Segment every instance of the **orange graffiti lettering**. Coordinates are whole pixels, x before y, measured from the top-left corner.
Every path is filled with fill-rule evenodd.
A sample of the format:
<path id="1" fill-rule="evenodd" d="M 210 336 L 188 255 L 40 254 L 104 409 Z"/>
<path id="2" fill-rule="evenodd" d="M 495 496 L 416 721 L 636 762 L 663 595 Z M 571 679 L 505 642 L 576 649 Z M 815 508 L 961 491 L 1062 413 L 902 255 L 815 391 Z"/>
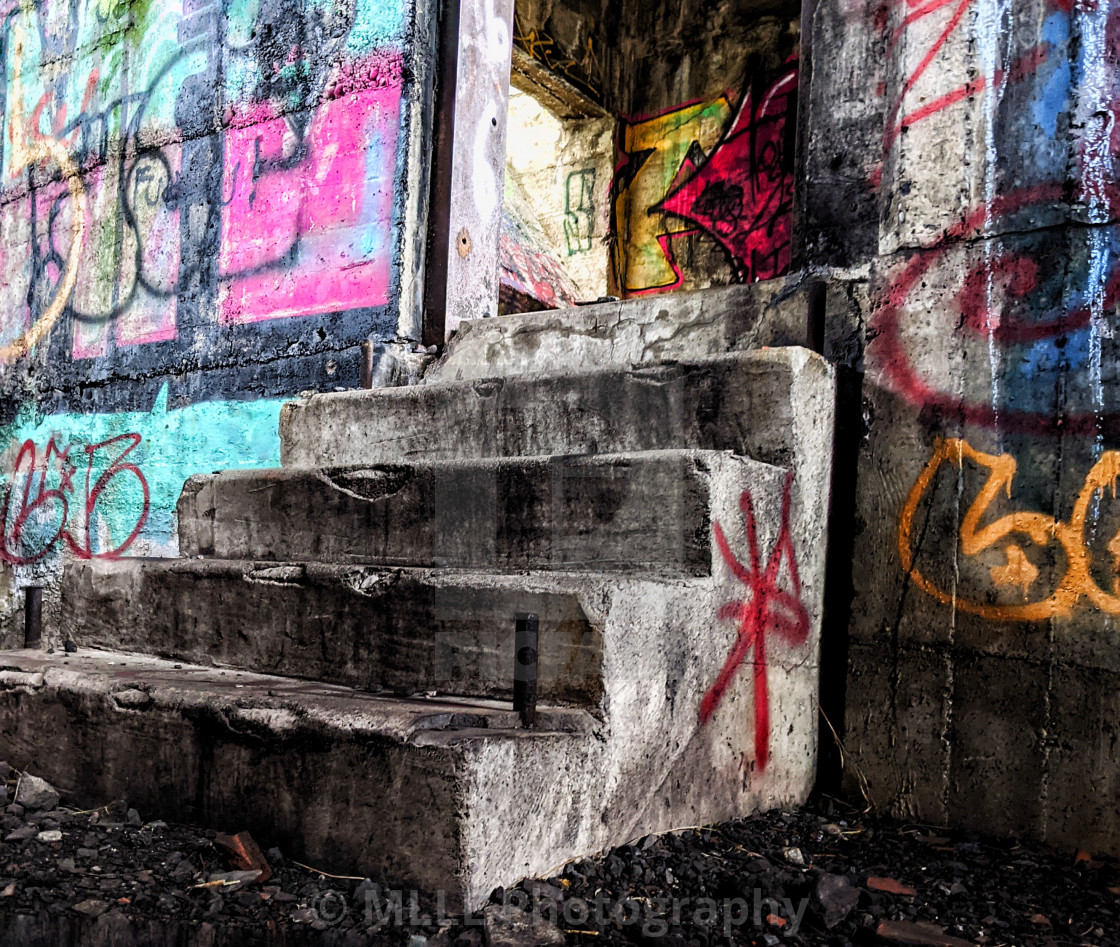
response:
<path id="1" fill-rule="evenodd" d="M 907 497 L 900 517 L 898 543 L 903 568 L 918 587 L 937 600 L 988 619 L 1004 621 L 1037 621 L 1071 614 L 1083 599 L 1109 614 L 1120 614 L 1120 531 L 1106 546 L 1111 558 L 1112 587 L 1104 589 L 1093 576 L 1093 558 L 1086 541 L 1086 520 L 1097 497 L 1109 489 L 1115 500 L 1120 473 L 1120 451 L 1106 451 L 1087 474 L 1067 522 L 1042 513 L 1026 511 L 1010 513 L 990 520 L 989 511 L 1001 493 L 1010 499 L 1017 465 L 1011 454 L 993 455 L 979 451 L 962 439 L 938 439 L 932 455 Z M 1041 548 L 1056 542 L 1066 556 L 1066 570 L 1057 586 L 1045 599 L 1012 603 L 995 603 L 976 600 L 947 591 L 923 574 L 914 561 L 914 519 L 940 468 L 947 463 L 963 473 L 966 461 L 988 471 L 988 477 L 962 518 L 958 530 L 959 550 L 966 557 L 974 557 L 987 550 L 1000 549 L 1007 561 L 988 570 L 996 589 L 1015 590 L 1027 600 L 1040 572 L 1023 550 L 1025 540 Z"/>

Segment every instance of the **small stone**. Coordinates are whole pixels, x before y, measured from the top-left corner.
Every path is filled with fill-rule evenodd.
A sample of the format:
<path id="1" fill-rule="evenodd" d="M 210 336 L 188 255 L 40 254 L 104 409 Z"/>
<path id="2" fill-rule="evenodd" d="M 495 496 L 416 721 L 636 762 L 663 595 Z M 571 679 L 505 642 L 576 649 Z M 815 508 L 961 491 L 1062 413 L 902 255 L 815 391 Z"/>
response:
<path id="1" fill-rule="evenodd" d="M 945 934 L 944 930 L 936 925 L 928 922 L 893 921 L 884 919 L 879 922 L 876 933 L 880 938 L 894 943 L 919 947 L 971 947 L 968 941 Z"/>
<path id="2" fill-rule="evenodd" d="M 295 895 L 289 892 L 282 891 L 275 896 L 275 900 L 278 902 L 291 902 L 297 900 Z"/>
<path id="3" fill-rule="evenodd" d="M 78 649 L 76 644 L 71 640 L 67 639 L 64 644 L 64 648 L 67 653 L 76 653 Z"/>
<path id="4" fill-rule="evenodd" d="M 47 781 L 25 773 L 20 779 L 15 801 L 26 809 L 31 810 L 53 810 L 58 804 L 61 795 Z"/>
<path id="5" fill-rule="evenodd" d="M 866 883 L 869 890 L 908 897 L 912 897 L 916 894 L 916 890 L 893 879 L 881 877 L 869 876 Z"/>
<path id="6" fill-rule="evenodd" d="M 8 842 L 28 840 L 37 836 L 38 830 L 36 826 L 32 824 L 26 824 L 10 832 L 4 839 Z"/>
<path id="7" fill-rule="evenodd" d="M 23 817 L 26 811 L 25 808 L 17 803 L 13 803 L 7 806 L 6 811 L 10 814 L 19 817 Z"/>
<path id="8" fill-rule="evenodd" d="M 153 831 L 166 829 L 168 826 L 166 822 L 161 820 L 156 820 L 148 823 L 147 827 Z"/>
<path id="9" fill-rule="evenodd" d="M 829 875 L 821 875 L 817 883 L 816 896 L 820 905 L 825 928 L 831 929 L 845 919 L 857 905 L 859 898 L 859 891 L 851 886 L 848 878 L 842 875 Z"/>
<path id="10" fill-rule="evenodd" d="M 137 881 L 143 884 L 150 884 L 154 878 L 149 870 L 142 870 L 137 873 L 136 878 Z"/>
<path id="11" fill-rule="evenodd" d="M 789 864 L 799 866 L 805 866 L 805 861 L 803 854 L 799 848 L 795 847 L 789 847 L 782 850 L 782 856 Z"/>
<path id="12" fill-rule="evenodd" d="M 60 842 L 62 841 L 62 832 L 57 829 L 52 829 L 38 832 L 37 837 L 38 841 L 47 843 Z"/>
<path id="13" fill-rule="evenodd" d="M 74 905 L 73 910 L 91 917 L 98 917 L 106 912 L 110 906 L 108 902 L 101 900 L 86 900 Z"/>
<path id="14" fill-rule="evenodd" d="M 58 863 L 58 869 L 72 873 L 78 873 L 79 871 L 73 858 L 63 858 Z"/>
<path id="15" fill-rule="evenodd" d="M 0 896 L 5 897 L 12 897 L 15 893 L 15 882 L 8 884 L 3 890 L 0 894 Z"/>
<path id="16" fill-rule="evenodd" d="M 833 836 L 843 836 L 843 829 L 838 825 L 834 823 L 825 823 L 821 828 L 824 833 Z"/>
<path id="17" fill-rule="evenodd" d="M 85 858 L 92 859 L 97 857 L 98 853 L 96 849 L 83 847 L 79 847 L 76 852 L 76 855 L 80 858 Z"/>
<path id="18" fill-rule="evenodd" d="M 142 826 L 143 822 L 138 812 L 135 808 L 130 808 L 127 810 L 126 821 L 129 826 L 138 827 Z"/>
<path id="19" fill-rule="evenodd" d="M 310 924 L 319 919 L 316 911 L 310 908 L 305 908 L 294 911 L 290 916 L 293 923 L 300 924 Z"/>

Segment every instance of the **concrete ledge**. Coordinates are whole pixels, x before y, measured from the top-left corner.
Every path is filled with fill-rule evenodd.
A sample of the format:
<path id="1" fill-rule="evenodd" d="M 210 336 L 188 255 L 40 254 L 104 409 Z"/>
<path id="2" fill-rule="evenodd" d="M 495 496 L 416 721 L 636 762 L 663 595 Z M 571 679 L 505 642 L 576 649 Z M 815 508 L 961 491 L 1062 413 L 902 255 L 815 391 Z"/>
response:
<path id="1" fill-rule="evenodd" d="M 731 476 L 738 483 L 749 483 L 750 466 L 763 466 L 715 452 L 669 451 L 626 455 L 570 456 L 384 465 L 354 468 L 236 471 L 190 478 L 177 506 L 181 555 L 266 560 L 309 560 L 423 567 L 451 567 L 503 572 L 529 570 L 628 572 L 671 576 L 708 575 L 712 567 L 710 498 L 714 478 Z"/>
<path id="2" fill-rule="evenodd" d="M 136 652 L 325 681 L 371 690 L 404 693 L 435 691 L 481 697 L 511 698 L 514 662 L 513 633 L 516 613 L 533 611 L 541 617 L 540 699 L 596 707 L 601 695 L 601 637 L 574 594 L 526 584 L 497 583 L 487 577 L 452 574 L 441 578 L 427 572 L 311 563 L 289 564 L 217 560 L 134 560 L 72 562 L 63 576 L 63 633 L 82 646 Z"/>
<path id="3" fill-rule="evenodd" d="M 596 722 L 576 711 L 545 710 L 538 731 L 516 729 L 510 710 L 483 703 L 387 700 L 339 688 L 253 674 L 216 671 L 107 652 L 48 656 L 39 652 L 6 652 L 0 687 L 0 734 L 7 759 L 17 766 L 31 766 L 63 791 L 66 803 L 89 807 L 122 796 L 151 816 L 192 817 L 215 827 L 248 829 L 264 844 L 278 844 L 312 862 L 431 893 L 445 891 L 448 906 L 480 901 L 495 852 L 482 849 L 464 833 L 463 813 L 485 804 L 488 785 L 478 748 L 488 743 L 510 741 L 541 746 L 586 742 Z M 523 806 L 528 802 L 507 786 L 505 801 Z"/>

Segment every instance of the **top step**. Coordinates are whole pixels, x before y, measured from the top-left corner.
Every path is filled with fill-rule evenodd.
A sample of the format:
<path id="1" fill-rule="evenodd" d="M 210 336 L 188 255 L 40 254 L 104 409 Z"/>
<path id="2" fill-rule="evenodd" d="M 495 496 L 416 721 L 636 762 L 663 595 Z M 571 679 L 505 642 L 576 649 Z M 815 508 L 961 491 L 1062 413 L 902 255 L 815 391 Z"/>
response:
<path id="1" fill-rule="evenodd" d="M 565 454 L 617 453 L 673 449 L 727 450 L 779 466 L 798 468 L 808 449 L 830 453 L 833 389 L 832 370 L 823 358 L 804 348 L 787 346 L 686 361 L 575 372 L 561 372 L 308 396 L 285 405 L 279 422 L 284 466 L 367 465 L 399 462 Z"/>
<path id="2" fill-rule="evenodd" d="M 801 273 L 784 278 L 692 292 L 639 297 L 565 309 L 506 315 L 499 318 L 463 321 L 442 358 L 425 374 L 425 381 L 458 381 L 550 371 L 584 371 L 594 368 L 674 360 L 690 360 L 767 346 L 809 346 L 812 285 Z"/>

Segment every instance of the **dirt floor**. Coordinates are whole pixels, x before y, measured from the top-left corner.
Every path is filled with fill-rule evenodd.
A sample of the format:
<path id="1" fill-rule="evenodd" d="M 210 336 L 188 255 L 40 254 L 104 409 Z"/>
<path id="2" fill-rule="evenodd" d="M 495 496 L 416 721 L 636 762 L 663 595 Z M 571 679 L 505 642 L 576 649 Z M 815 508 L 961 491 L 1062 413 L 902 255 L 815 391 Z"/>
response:
<path id="1" fill-rule="evenodd" d="M 1094 945 L 1120 945 L 1120 866 L 1083 853 L 1053 850 L 1032 843 L 990 839 L 864 816 L 832 804 L 792 813 L 775 811 L 736 822 L 648 837 L 605 854 L 559 867 L 555 876 L 494 892 L 489 906 L 469 917 L 442 915 L 438 903 L 362 879 L 325 875 L 331 866 L 303 866 L 275 848 L 263 851 L 234 825 L 225 833 L 145 819 L 123 801 L 87 813 L 59 807 L 56 795 L 28 792 L 37 785 L 3 766 L 4 809 L 0 817 L 0 945 L 135 947 L 142 945 L 407 945 L 411 947 L 536 947 L 547 944 L 786 945 Z"/>

